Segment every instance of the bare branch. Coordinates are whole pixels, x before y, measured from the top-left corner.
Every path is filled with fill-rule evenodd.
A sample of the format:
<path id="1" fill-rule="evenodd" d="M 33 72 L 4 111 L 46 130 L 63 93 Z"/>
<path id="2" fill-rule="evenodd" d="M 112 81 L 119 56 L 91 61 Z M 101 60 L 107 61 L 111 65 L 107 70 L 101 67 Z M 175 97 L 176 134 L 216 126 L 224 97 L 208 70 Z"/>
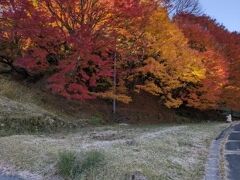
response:
<path id="1" fill-rule="evenodd" d="M 197 15 L 201 15 L 202 13 L 201 4 L 200 6 L 199 0 L 163 0 L 164 8 L 165 6 L 168 10 L 169 14 L 174 15 L 184 13 L 188 13 Z"/>

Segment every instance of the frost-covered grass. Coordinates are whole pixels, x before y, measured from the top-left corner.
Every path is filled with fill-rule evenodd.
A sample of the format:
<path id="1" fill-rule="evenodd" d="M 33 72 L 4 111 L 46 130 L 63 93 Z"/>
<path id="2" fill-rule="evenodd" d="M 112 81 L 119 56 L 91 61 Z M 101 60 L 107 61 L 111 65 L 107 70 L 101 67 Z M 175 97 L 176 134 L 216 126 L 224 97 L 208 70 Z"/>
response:
<path id="1" fill-rule="evenodd" d="M 33 104 L 25 103 L 25 104 L 14 101 L 8 98 L 4 97 L 0 95 L 0 136 L 3 136 L 13 134 L 31 133 L 46 132 L 51 132 L 56 131 L 56 130 L 61 128 L 73 126 L 72 124 L 66 122 L 62 119 L 54 114 L 48 112 L 37 106 Z"/>
<path id="2" fill-rule="evenodd" d="M 34 110 L 39 109 L 39 111 L 46 111 L 49 113 L 56 114 L 59 116 L 63 117 L 68 121 L 72 120 L 72 117 L 64 110 L 64 106 L 66 106 L 66 102 L 65 101 L 63 106 L 58 106 L 56 105 L 61 104 L 61 102 L 58 97 L 53 96 L 41 89 L 41 85 L 28 83 L 25 81 L 18 81 L 14 79 L 10 76 L 4 76 L 0 74 L 0 99 L 1 101 L 2 97 L 8 98 L 8 99 L 31 107 L 29 108 Z M 30 113 L 26 114 L 29 116 Z M 0 114 L 1 116 L 1 111 Z"/>
<path id="3" fill-rule="evenodd" d="M 94 128 L 83 128 L 71 133 L 60 133 L 52 135 L 21 135 L 0 138 L 0 161 L 17 168 L 41 175 L 45 179 L 61 179 L 57 174 L 56 165 L 59 153 L 66 151 L 74 152 L 81 158 L 87 151 L 96 150 L 104 154 L 105 159 L 105 163 L 90 173 L 83 175 L 81 179 L 86 179 L 86 176 L 90 176 L 93 179 L 109 180 L 110 179 L 119 180 L 124 179 L 126 174 L 133 172 L 139 171 L 151 180 L 166 179 L 183 180 L 202 179 L 204 171 L 204 166 L 210 143 L 213 138 L 215 138 L 226 125 L 218 123 L 206 123 L 202 124 L 172 125 L 163 126 L 159 125 L 145 127 L 137 126 L 109 126 Z"/>

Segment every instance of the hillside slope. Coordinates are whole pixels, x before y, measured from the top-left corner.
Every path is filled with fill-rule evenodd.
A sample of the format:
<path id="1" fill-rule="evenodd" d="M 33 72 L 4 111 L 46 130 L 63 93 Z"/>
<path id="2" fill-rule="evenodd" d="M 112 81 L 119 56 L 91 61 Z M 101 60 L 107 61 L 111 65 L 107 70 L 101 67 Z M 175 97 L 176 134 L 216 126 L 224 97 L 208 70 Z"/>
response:
<path id="1" fill-rule="evenodd" d="M 0 96 L 0 135 L 4 133 L 4 132 L 13 133 L 36 132 L 40 132 L 44 131 L 49 132 L 56 130 L 59 128 L 69 127 L 73 127 L 75 125 L 68 123 L 56 115 L 52 114 L 36 105 L 28 103 L 20 103 L 12 100 L 6 97 Z"/>
<path id="2" fill-rule="evenodd" d="M 90 120 L 99 117 L 101 118 L 103 123 L 112 123 L 114 119 L 115 122 L 135 123 L 146 123 L 175 122 L 177 118 L 174 111 L 163 106 L 159 98 L 145 93 L 137 94 L 133 94 L 133 101 L 129 104 L 117 103 L 117 113 L 113 119 L 112 110 L 112 102 L 107 100 L 98 99 L 89 101 L 73 101 L 67 100 L 61 97 L 50 94 L 48 90 L 42 88 L 42 82 L 35 83 L 21 80 L 15 79 L 11 76 L 0 76 L 0 96 L 8 97 L 10 99 L 21 103 L 28 104 L 32 104 L 36 105 L 42 109 L 62 117 L 69 122 L 80 124 L 84 123 L 87 121 L 91 124 Z"/>

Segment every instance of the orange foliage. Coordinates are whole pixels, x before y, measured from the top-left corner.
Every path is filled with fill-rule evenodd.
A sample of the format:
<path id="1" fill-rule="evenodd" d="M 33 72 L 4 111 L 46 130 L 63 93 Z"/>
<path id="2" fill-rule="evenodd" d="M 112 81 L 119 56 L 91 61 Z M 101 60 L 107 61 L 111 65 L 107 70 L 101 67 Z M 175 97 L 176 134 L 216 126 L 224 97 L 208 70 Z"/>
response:
<path id="1" fill-rule="evenodd" d="M 229 64 L 228 60 L 224 54 L 223 54 L 221 49 L 224 48 L 218 41 L 216 34 L 224 31 L 218 25 L 214 25 L 215 22 L 210 19 L 206 17 L 197 17 L 193 15 L 184 14 L 182 15 L 178 15 L 175 19 L 175 21 L 183 31 L 185 35 L 188 39 L 188 43 L 190 48 L 197 50 L 206 70 L 206 77 L 197 85 L 190 87 L 185 96 L 188 105 L 196 108 L 203 109 L 214 109 L 218 108 L 223 102 L 223 95 L 224 89 L 228 83 L 229 71 Z M 216 33 L 211 32 L 214 26 Z"/>
<path id="2" fill-rule="evenodd" d="M 179 89 L 185 88 L 186 84 L 191 83 L 195 84 L 205 77 L 205 72 L 204 68 L 201 63 L 201 60 L 197 57 L 195 52 L 188 48 L 187 40 L 181 32 L 175 25 L 171 23 L 167 15 L 167 12 L 162 8 L 158 8 L 153 13 L 148 23 L 144 30 L 144 36 L 147 43 L 146 48 L 146 53 L 143 60 L 141 65 L 136 70 L 134 76 L 135 76 L 134 80 L 138 82 L 137 89 L 145 91 L 157 96 L 161 97 L 166 106 L 170 108 L 172 107 L 176 108 L 180 106 L 183 102 L 181 98 L 181 94 L 179 93 Z"/>

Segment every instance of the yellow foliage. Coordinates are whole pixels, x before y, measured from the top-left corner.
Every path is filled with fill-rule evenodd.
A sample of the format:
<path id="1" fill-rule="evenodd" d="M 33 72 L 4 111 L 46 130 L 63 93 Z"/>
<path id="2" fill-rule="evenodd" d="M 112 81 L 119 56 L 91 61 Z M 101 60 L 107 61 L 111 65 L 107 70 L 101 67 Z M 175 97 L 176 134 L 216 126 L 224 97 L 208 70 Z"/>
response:
<path id="1" fill-rule="evenodd" d="M 171 22 L 168 17 L 165 9 L 160 8 L 154 12 L 145 30 L 146 32 L 146 37 L 149 42 L 148 54 L 156 54 L 156 53 L 160 55 L 160 61 L 165 60 L 165 64 L 171 68 L 168 68 L 175 71 L 173 74 L 180 77 L 181 79 L 193 82 L 197 82 L 200 79 L 204 78 L 205 72 L 204 68 L 201 62 L 201 60 L 194 51 L 188 48 L 187 40 L 177 26 Z"/>
<path id="2" fill-rule="evenodd" d="M 114 94 L 114 92 L 112 91 L 106 91 L 108 92 L 94 93 L 95 97 L 96 96 L 103 99 L 115 99 L 120 102 L 127 104 L 129 104 L 132 100 L 132 98 L 124 94 Z"/>
<path id="3" fill-rule="evenodd" d="M 154 82 L 148 81 L 147 83 L 146 81 L 144 85 L 137 85 L 137 89 L 139 93 L 139 90 L 143 90 L 148 92 L 154 95 L 161 95 L 163 93 L 160 87 L 155 84 Z"/>
<path id="4" fill-rule="evenodd" d="M 168 108 L 177 108 L 182 104 L 182 100 L 179 98 L 173 98 L 171 94 L 168 94 L 167 97 L 165 104 Z"/>
<path id="5" fill-rule="evenodd" d="M 151 78 L 145 81 L 144 85 L 137 86 L 137 88 L 148 92 L 154 95 L 159 95 L 163 96 L 167 107 L 179 107 L 182 103 L 181 99 L 172 97 L 172 91 L 178 88 L 184 87 L 186 83 L 197 83 L 205 78 L 205 69 L 202 63 L 202 60 L 195 51 L 191 50 L 188 46 L 187 40 L 177 26 L 173 23 L 172 23 L 168 17 L 166 10 L 162 8 L 159 8 L 153 12 L 144 30 L 144 36 L 146 40 L 147 44 L 147 54 L 149 58 L 144 61 L 144 65 L 137 69 L 137 73 L 142 74 L 151 74 Z M 157 81 L 161 83 L 161 87 L 155 83 Z"/>
<path id="6" fill-rule="evenodd" d="M 96 96 L 100 98 L 107 99 L 115 99 L 120 102 L 127 104 L 131 102 L 132 100 L 132 98 L 131 97 L 127 95 L 128 90 L 125 85 L 123 80 L 121 79 L 119 79 L 119 81 L 116 87 L 115 93 L 113 88 L 112 88 L 109 90 L 105 92 L 100 92 L 93 94 Z"/>
<path id="7" fill-rule="evenodd" d="M 33 4 L 36 8 L 38 5 L 38 0 L 33 0 Z"/>

